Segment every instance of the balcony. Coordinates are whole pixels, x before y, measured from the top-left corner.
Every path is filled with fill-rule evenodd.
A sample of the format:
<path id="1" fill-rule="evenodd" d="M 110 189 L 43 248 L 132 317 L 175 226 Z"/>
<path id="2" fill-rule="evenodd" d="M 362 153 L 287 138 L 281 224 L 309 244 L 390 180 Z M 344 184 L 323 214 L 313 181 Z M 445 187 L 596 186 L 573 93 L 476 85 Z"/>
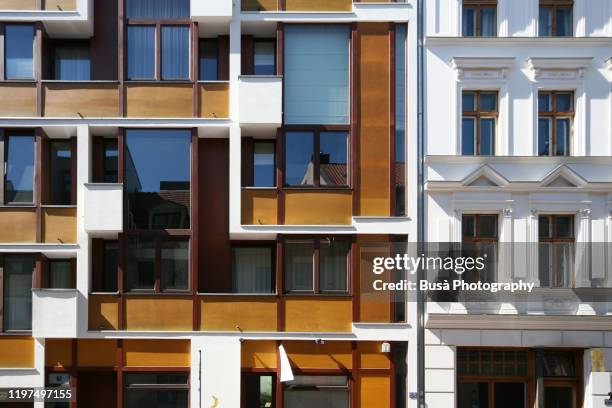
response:
<path id="1" fill-rule="evenodd" d="M 230 21 L 233 13 L 231 0 L 191 0 L 191 14 L 193 18 L 199 22 L 214 23 L 225 23 Z"/>
<path id="2" fill-rule="evenodd" d="M 119 107 L 119 84 L 113 81 L 95 81 L 77 82 L 55 81 L 45 81 L 43 85 L 44 99 L 44 117 L 115 117 L 120 116 Z"/>
<path id="3" fill-rule="evenodd" d="M 32 314 L 33 318 L 32 323 L 32 336 L 36 338 L 75 338 L 77 334 L 77 307 L 78 291 L 74 289 L 34 289 L 33 293 Z"/>
<path id="4" fill-rule="evenodd" d="M 240 123 L 243 128 L 252 128 L 275 129 L 281 125 L 282 119 L 283 76 L 240 76 L 239 81 L 240 107 Z"/>
<path id="5" fill-rule="evenodd" d="M 123 230 L 123 185 L 115 183 L 85 183 L 85 217 L 84 222 L 85 230 L 93 237 L 103 238 L 114 237 Z"/>
<path id="6" fill-rule="evenodd" d="M 41 10 L 38 0 L 0 0 L 0 10 L 21 11 L 38 11 Z M 77 0 L 46 0 L 43 5 L 42 10 L 47 11 L 77 11 Z"/>

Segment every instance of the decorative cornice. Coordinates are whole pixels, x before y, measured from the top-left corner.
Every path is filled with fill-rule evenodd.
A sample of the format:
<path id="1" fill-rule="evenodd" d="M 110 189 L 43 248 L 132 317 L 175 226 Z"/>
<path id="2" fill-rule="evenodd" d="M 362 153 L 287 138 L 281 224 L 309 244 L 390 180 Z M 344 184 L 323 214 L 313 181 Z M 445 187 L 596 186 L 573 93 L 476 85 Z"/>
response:
<path id="1" fill-rule="evenodd" d="M 527 59 L 527 66 L 533 73 L 534 80 L 563 80 L 580 79 L 584 77 L 584 74 L 592 62 L 593 58 L 575 58 L 571 57 L 565 58 L 545 58 L 534 57 Z"/>
<path id="2" fill-rule="evenodd" d="M 494 79 L 505 79 L 507 71 L 513 66 L 515 58 L 502 58 L 480 57 L 453 57 L 450 62 L 451 66 L 457 73 L 458 79 L 483 79 L 487 80 Z"/>

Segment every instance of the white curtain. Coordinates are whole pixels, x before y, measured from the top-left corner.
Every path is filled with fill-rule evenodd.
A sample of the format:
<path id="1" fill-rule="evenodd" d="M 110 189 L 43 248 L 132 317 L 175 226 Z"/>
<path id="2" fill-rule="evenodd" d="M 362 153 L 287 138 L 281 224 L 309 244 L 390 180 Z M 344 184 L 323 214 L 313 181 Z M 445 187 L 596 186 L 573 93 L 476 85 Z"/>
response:
<path id="1" fill-rule="evenodd" d="M 30 257 L 23 256 L 10 256 L 5 259 L 5 268 L 4 272 L 5 286 L 5 309 L 4 313 L 5 325 L 5 330 L 31 330 L 32 292 L 31 294 L 32 284 L 33 262 Z"/>
<path id="2" fill-rule="evenodd" d="M 91 71 L 90 66 L 90 56 L 88 46 L 82 45 L 68 45 L 64 46 L 59 46 L 55 48 L 55 79 L 60 80 L 90 80 L 90 75 Z"/>
<path id="3" fill-rule="evenodd" d="M 241 247 L 233 248 L 233 293 L 272 293 L 272 268 L 271 249 L 263 247 Z"/>

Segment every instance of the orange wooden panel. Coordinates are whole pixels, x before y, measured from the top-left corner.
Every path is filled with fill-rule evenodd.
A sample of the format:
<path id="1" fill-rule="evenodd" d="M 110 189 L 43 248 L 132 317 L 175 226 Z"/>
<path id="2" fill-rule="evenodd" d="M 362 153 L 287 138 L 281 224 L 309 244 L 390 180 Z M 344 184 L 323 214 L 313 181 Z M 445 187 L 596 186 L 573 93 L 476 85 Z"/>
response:
<path id="1" fill-rule="evenodd" d="M 190 367 L 190 340 L 144 340 L 126 339 L 123 344 L 124 350 L 124 361 L 126 366 L 131 367 Z"/>
<path id="2" fill-rule="evenodd" d="M 114 295 L 90 295 L 89 298 L 89 325 L 88 323 L 89 330 L 97 331 L 102 330 L 116 330 L 118 327 L 118 298 Z"/>
<path id="3" fill-rule="evenodd" d="M 327 341 L 323 344 L 317 344 L 313 341 L 283 341 L 282 343 L 292 364 L 301 369 L 336 369 L 343 368 L 352 369 L 352 347 L 350 342 L 336 341 Z"/>
<path id="4" fill-rule="evenodd" d="M 192 299 L 164 296 L 140 296 L 136 297 L 125 298 L 125 324 L 127 330 L 144 330 L 177 331 L 192 330 Z"/>
<path id="5" fill-rule="evenodd" d="M 275 189 L 242 189 L 241 219 L 242 225 L 277 225 L 278 194 Z"/>
<path id="6" fill-rule="evenodd" d="M 32 83 L 15 83 L 11 84 L 7 83 L 0 86 L 0 116 L 5 117 L 10 117 L 14 116 L 19 117 L 33 117 L 37 116 L 37 92 L 36 85 Z"/>
<path id="7" fill-rule="evenodd" d="M 190 84 L 157 84 L 128 84 L 126 87 L 126 98 L 127 108 L 126 112 L 128 117 L 147 117 L 176 118 L 178 117 L 189 118 L 193 117 L 193 86 Z"/>
<path id="8" fill-rule="evenodd" d="M 32 337 L 10 336 L 0 338 L 0 367 L 5 368 L 29 368 L 34 367 L 34 340 Z"/>
<path id="9" fill-rule="evenodd" d="M 0 211 L 0 243 L 32 243 L 36 241 L 36 212 L 35 208 L 2 208 Z"/>
<path id="10" fill-rule="evenodd" d="M 362 368 L 390 368 L 390 364 L 389 353 L 381 353 L 381 342 L 358 342 L 357 344 L 359 367 Z"/>
<path id="11" fill-rule="evenodd" d="M 241 3 L 241 11 L 278 11 L 278 0 L 242 0 Z"/>
<path id="12" fill-rule="evenodd" d="M 389 75 L 390 53 L 390 46 L 389 25 L 385 23 L 358 23 L 360 58 L 359 64 L 360 76 L 358 84 L 360 93 L 358 111 L 360 118 L 359 123 L 360 193 L 360 215 L 367 216 L 390 216 L 390 79 Z"/>
<path id="13" fill-rule="evenodd" d="M 214 331 L 237 331 L 239 326 L 241 331 L 277 331 L 277 311 L 276 298 L 272 297 L 246 297 L 224 296 L 206 296 L 201 298 L 201 330 Z"/>
<path id="14" fill-rule="evenodd" d="M 76 207 L 45 207 L 43 210 L 43 242 L 55 244 L 70 243 L 76 243 Z"/>
<path id="15" fill-rule="evenodd" d="M 361 374 L 358 380 L 360 407 L 387 407 L 391 406 L 391 395 L 390 391 L 391 385 L 389 376 L 384 374 Z"/>
<path id="16" fill-rule="evenodd" d="M 314 224 L 329 225 L 350 225 L 352 222 L 352 191 L 322 191 L 318 192 L 308 191 L 285 190 L 285 224 L 296 225 L 310 225 Z"/>
<path id="17" fill-rule="evenodd" d="M 352 11 L 352 0 L 285 0 L 285 9 L 288 11 Z"/>
<path id="18" fill-rule="evenodd" d="M 45 342 L 45 365 L 49 366 L 71 367 L 72 363 L 72 339 L 47 339 Z"/>
<path id="19" fill-rule="evenodd" d="M 209 82 L 209 83 L 200 83 L 200 115 L 204 118 L 229 118 L 229 82 Z"/>
<path id="20" fill-rule="evenodd" d="M 360 249 L 360 260 L 359 264 L 360 272 L 360 286 L 359 321 L 373 323 L 387 323 L 391 321 L 391 299 L 389 291 L 373 291 L 373 284 L 375 280 L 381 280 L 384 282 L 390 282 L 389 272 L 387 270 L 380 275 L 375 275 L 372 271 L 373 257 L 389 256 L 389 251 L 382 251 L 381 247 L 374 248 L 363 245 Z M 389 243 L 388 237 L 374 236 L 360 237 L 357 238 L 361 242 L 376 242 Z"/>
<path id="21" fill-rule="evenodd" d="M 105 367 L 114 366 L 116 363 L 116 353 L 117 345 L 116 340 L 108 339 L 77 339 L 77 362 L 80 367 L 89 366 Z"/>
<path id="22" fill-rule="evenodd" d="M 45 10 L 54 11 L 76 11 L 77 8 L 76 3 L 77 0 L 45 0 L 44 2 Z"/>
<path id="23" fill-rule="evenodd" d="M 17 10 L 37 10 L 37 0 L 0 0 L 0 10 L 12 10 L 10 11 Z"/>
<path id="24" fill-rule="evenodd" d="M 244 368 L 277 368 L 277 348 L 276 341 L 269 341 L 265 340 L 263 341 L 246 341 L 241 344 L 241 366 Z"/>
<path id="25" fill-rule="evenodd" d="M 80 115 L 87 117 L 115 117 L 119 116 L 119 90 L 117 84 L 102 84 L 96 83 L 92 84 L 82 83 L 44 83 L 44 115 L 47 117 L 80 117 Z"/>
<path id="26" fill-rule="evenodd" d="M 284 318 L 284 323 L 285 331 L 290 332 L 350 332 L 352 329 L 351 325 L 352 321 L 352 303 L 351 298 L 337 298 L 327 297 L 323 298 L 319 297 L 314 298 L 304 297 L 288 297 L 283 300 L 285 309 Z"/>

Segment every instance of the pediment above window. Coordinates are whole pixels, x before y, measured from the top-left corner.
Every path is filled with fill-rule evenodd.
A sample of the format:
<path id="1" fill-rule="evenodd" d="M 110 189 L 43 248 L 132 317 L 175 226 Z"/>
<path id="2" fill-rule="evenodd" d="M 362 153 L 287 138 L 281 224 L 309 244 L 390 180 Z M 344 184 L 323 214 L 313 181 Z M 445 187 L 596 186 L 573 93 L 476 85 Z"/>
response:
<path id="1" fill-rule="evenodd" d="M 475 171 L 468 176 L 462 181 L 462 185 L 468 187 L 502 187 L 508 185 L 508 180 L 503 176 L 495 170 L 489 166 L 485 164 L 480 167 Z"/>
<path id="2" fill-rule="evenodd" d="M 593 58 L 529 58 L 527 61 L 528 68 L 532 71 L 533 79 L 536 80 L 573 80 L 583 78 L 584 74 L 592 62 Z"/>
<path id="3" fill-rule="evenodd" d="M 452 68 L 456 70 L 458 79 L 472 79 L 476 80 L 480 79 L 484 80 L 499 79 L 505 79 L 507 71 L 511 68 L 514 62 L 514 58 L 503 58 L 469 57 L 454 57 L 451 61 Z"/>
<path id="4" fill-rule="evenodd" d="M 546 176 L 544 178 L 541 183 L 541 187 L 564 187 L 573 188 L 584 187 L 588 182 L 581 176 L 565 165 L 561 165 L 556 168 L 552 171 Z"/>

